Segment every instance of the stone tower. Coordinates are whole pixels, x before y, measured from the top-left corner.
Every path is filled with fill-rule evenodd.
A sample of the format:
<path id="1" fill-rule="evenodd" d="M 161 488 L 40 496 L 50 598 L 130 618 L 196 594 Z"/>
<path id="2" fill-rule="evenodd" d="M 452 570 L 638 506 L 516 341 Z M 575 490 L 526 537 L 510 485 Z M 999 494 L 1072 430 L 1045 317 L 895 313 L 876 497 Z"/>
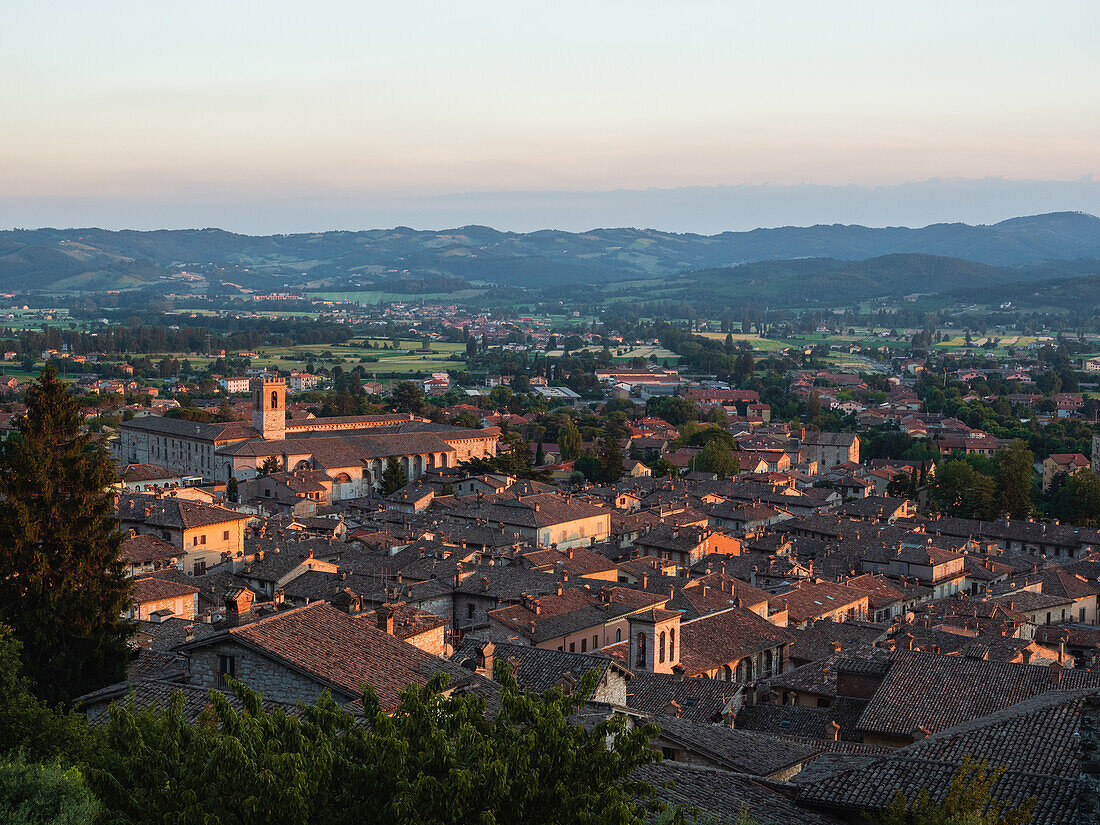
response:
<path id="1" fill-rule="evenodd" d="M 648 672 L 670 674 L 680 660 L 680 612 L 656 608 L 627 616 L 629 631 L 628 654 L 627 664 L 630 668 Z"/>
<path id="2" fill-rule="evenodd" d="M 260 432 L 264 439 L 285 440 L 285 420 L 286 410 L 285 406 L 286 384 L 284 378 L 263 376 L 252 380 L 251 385 L 253 400 L 253 428 Z"/>

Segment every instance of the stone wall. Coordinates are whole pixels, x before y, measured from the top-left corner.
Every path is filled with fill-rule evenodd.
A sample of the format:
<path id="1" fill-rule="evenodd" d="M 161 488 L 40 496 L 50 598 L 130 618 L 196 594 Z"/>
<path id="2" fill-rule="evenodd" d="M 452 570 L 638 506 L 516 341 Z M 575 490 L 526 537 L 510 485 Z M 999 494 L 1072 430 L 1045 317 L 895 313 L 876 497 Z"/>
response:
<path id="1" fill-rule="evenodd" d="M 321 694 L 326 686 L 246 647 L 230 639 L 189 652 L 190 664 L 189 683 L 207 688 L 219 688 L 219 655 L 233 656 L 235 660 L 235 679 L 275 701 L 313 703 Z M 354 697 L 346 695 L 335 695 L 336 701 L 345 701 Z"/>

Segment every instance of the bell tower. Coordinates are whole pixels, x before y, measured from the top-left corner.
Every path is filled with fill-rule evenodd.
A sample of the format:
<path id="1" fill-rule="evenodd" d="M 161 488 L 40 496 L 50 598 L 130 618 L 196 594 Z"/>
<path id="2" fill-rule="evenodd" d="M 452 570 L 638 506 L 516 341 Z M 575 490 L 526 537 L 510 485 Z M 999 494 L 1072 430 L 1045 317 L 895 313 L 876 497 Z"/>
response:
<path id="1" fill-rule="evenodd" d="M 286 410 L 285 406 L 286 384 L 284 378 L 263 376 L 252 380 L 251 385 L 253 400 L 253 428 L 260 432 L 265 440 L 285 440 L 285 420 Z"/>

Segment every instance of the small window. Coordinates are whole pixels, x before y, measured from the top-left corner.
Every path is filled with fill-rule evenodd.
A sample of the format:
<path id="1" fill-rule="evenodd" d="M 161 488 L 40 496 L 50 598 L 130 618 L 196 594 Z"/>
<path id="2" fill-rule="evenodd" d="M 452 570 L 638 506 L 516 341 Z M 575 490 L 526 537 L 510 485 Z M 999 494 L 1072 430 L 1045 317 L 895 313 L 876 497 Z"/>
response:
<path id="1" fill-rule="evenodd" d="M 676 749 L 669 747 L 662 747 L 662 754 L 664 759 L 671 761 L 676 761 Z"/>
<path id="2" fill-rule="evenodd" d="M 570 642 L 569 645 L 569 652 L 575 652 L 575 642 Z"/>
<path id="3" fill-rule="evenodd" d="M 599 646 L 598 639 L 598 635 L 594 635 L 592 638 L 592 649 L 594 650 L 598 648 Z"/>
<path id="4" fill-rule="evenodd" d="M 235 678 L 235 657 L 226 655 L 218 655 L 218 685 L 223 688 L 228 686 L 226 677 Z"/>
<path id="5" fill-rule="evenodd" d="M 623 629 L 620 628 L 616 629 L 616 633 L 615 638 L 616 638 L 616 642 L 621 642 L 622 638 L 622 630 Z"/>
<path id="6" fill-rule="evenodd" d="M 474 619 L 475 608 L 474 604 L 467 604 L 467 619 Z"/>
<path id="7" fill-rule="evenodd" d="M 229 541 L 230 537 L 230 531 L 226 530 L 227 531 L 223 531 L 223 540 L 225 541 Z"/>
<path id="8" fill-rule="evenodd" d="M 206 560 L 199 560 L 194 563 L 193 570 L 193 575 L 198 576 L 205 575 L 206 571 Z"/>
<path id="9" fill-rule="evenodd" d="M 583 653 L 587 652 L 587 640 L 586 638 L 581 640 L 581 652 Z"/>

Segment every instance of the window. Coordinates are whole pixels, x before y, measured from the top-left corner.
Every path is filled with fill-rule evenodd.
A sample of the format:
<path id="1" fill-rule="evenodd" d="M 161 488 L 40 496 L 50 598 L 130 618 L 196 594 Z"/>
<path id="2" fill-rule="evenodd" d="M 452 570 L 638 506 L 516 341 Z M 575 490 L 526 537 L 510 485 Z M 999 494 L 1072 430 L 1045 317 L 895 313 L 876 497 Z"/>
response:
<path id="1" fill-rule="evenodd" d="M 676 657 L 675 648 L 675 635 L 676 633 L 675 628 L 670 628 L 669 633 L 669 660 L 674 662 Z"/>
<path id="2" fill-rule="evenodd" d="M 592 649 L 594 650 L 598 648 L 599 646 L 598 639 L 598 635 L 593 635 L 592 640 Z"/>
<path id="3" fill-rule="evenodd" d="M 583 653 L 587 652 L 587 638 L 581 640 L 581 652 Z"/>
<path id="4" fill-rule="evenodd" d="M 199 560 L 194 563 L 193 570 L 193 575 L 198 576 L 205 575 L 206 571 L 206 560 Z"/>
<path id="5" fill-rule="evenodd" d="M 278 409 L 278 395 L 276 391 L 272 391 L 271 396 L 271 409 Z"/>
<path id="6" fill-rule="evenodd" d="M 570 642 L 569 645 L 569 652 L 575 652 L 575 642 Z"/>
<path id="7" fill-rule="evenodd" d="M 669 747 L 662 747 L 662 754 L 664 759 L 671 761 L 676 761 L 676 749 Z"/>
<path id="8" fill-rule="evenodd" d="M 620 628 L 616 629 L 616 642 L 621 642 L 622 638 L 622 630 L 623 629 Z M 1082 612 L 1083 614 L 1083 609 Z"/>
<path id="9" fill-rule="evenodd" d="M 664 631 L 661 631 L 659 638 L 658 652 L 659 662 L 663 664 L 665 662 L 666 640 L 666 635 Z"/>
<path id="10" fill-rule="evenodd" d="M 230 537 L 230 531 L 226 530 L 227 531 L 223 531 L 223 541 L 229 541 Z"/>
<path id="11" fill-rule="evenodd" d="M 637 659 L 637 667 L 645 666 L 646 662 L 646 636 L 644 632 L 639 632 L 637 639 L 637 648 L 638 652 Z"/>
<path id="12" fill-rule="evenodd" d="M 235 657 L 226 655 L 218 655 L 218 687 L 228 687 L 226 677 L 235 678 Z"/>
<path id="13" fill-rule="evenodd" d="M 471 620 L 474 618 L 475 608 L 474 604 L 467 604 L 467 619 Z"/>

